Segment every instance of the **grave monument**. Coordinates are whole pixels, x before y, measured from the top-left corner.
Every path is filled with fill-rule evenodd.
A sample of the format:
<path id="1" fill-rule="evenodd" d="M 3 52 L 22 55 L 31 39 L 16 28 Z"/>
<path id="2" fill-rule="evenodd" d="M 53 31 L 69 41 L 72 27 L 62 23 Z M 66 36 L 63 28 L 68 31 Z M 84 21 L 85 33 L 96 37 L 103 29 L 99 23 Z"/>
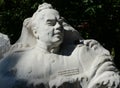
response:
<path id="1" fill-rule="evenodd" d="M 113 59 L 108 50 L 105 49 L 100 43 L 95 40 L 92 39 L 84 40 L 74 28 L 68 24 L 66 22 L 63 17 L 61 17 L 58 11 L 53 8 L 51 4 L 45 3 L 44 3 L 40 5 L 39 6 L 37 10 L 33 15 L 33 16 L 25 19 L 23 23 L 23 26 L 21 35 L 17 42 L 11 46 L 6 56 L 3 57 L 0 61 L 0 88 L 120 88 L 120 81 L 119 72 L 115 66 L 113 62 Z"/>

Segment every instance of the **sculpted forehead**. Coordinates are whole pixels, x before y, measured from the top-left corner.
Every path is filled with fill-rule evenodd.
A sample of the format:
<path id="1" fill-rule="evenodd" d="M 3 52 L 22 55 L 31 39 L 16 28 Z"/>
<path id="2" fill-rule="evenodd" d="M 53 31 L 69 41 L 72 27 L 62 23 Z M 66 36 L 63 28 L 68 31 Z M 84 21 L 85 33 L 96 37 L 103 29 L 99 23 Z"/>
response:
<path id="1" fill-rule="evenodd" d="M 45 22 L 49 19 L 52 20 L 56 20 L 60 19 L 60 16 L 58 11 L 54 9 L 45 9 L 41 11 L 37 11 L 35 14 L 33 14 L 31 21 L 31 25 L 36 26 L 36 25 L 40 25 L 40 24 Z"/>
<path id="2" fill-rule="evenodd" d="M 59 12 L 57 10 L 51 9 L 46 9 L 40 12 L 43 16 L 45 20 L 50 19 L 59 19 L 60 17 Z"/>

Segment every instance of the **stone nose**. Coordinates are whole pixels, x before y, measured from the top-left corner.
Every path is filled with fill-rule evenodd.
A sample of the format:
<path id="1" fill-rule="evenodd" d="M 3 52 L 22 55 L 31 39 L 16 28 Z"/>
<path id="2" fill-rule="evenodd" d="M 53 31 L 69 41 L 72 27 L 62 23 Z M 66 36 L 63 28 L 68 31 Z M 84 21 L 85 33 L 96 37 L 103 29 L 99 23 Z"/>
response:
<path id="1" fill-rule="evenodd" d="M 61 25 L 58 21 L 54 27 L 54 29 L 59 30 L 63 27 Z"/>

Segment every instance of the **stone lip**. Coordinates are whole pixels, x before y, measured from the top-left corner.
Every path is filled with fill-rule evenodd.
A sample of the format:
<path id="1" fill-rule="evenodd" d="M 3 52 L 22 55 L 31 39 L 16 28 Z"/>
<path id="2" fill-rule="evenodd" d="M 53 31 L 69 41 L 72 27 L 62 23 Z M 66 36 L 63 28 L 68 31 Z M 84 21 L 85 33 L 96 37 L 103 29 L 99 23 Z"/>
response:
<path id="1" fill-rule="evenodd" d="M 10 47 L 10 41 L 7 35 L 6 35 L 2 33 L 0 33 L 0 60 L 4 55 L 9 49 Z"/>

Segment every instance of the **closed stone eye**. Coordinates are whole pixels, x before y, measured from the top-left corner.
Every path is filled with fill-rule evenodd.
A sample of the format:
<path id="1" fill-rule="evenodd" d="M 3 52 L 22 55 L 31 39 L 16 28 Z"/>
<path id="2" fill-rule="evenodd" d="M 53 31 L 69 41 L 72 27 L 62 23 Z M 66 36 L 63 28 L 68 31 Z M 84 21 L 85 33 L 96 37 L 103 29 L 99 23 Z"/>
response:
<path id="1" fill-rule="evenodd" d="M 51 26 L 53 26 L 57 23 L 56 22 L 55 20 L 47 20 L 47 22 L 46 23 Z"/>

